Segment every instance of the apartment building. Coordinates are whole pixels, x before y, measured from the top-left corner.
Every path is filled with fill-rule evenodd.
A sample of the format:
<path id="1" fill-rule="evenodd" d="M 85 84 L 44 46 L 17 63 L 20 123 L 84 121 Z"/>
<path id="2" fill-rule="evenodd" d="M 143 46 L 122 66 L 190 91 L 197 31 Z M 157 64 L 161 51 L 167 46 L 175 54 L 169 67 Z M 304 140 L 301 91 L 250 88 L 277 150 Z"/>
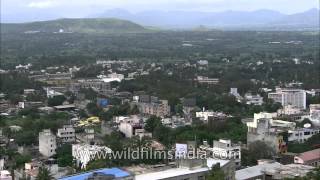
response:
<path id="1" fill-rule="evenodd" d="M 44 129 L 43 131 L 39 133 L 39 152 L 44 156 L 49 157 L 53 156 L 56 152 L 57 145 L 56 142 L 56 136 L 52 133 L 50 129 Z"/>
<path id="2" fill-rule="evenodd" d="M 58 129 L 57 133 L 57 137 L 58 137 L 60 142 L 65 143 L 70 143 L 75 142 L 76 138 L 75 137 L 75 130 L 72 125 L 64 125 L 63 127 Z"/>
<path id="3" fill-rule="evenodd" d="M 297 108 L 306 109 L 306 92 L 305 90 L 297 89 L 283 89 L 279 88 L 275 90 L 277 91 L 276 92 L 268 93 L 268 98 L 280 103 L 284 106 L 291 105 L 297 107 Z"/>

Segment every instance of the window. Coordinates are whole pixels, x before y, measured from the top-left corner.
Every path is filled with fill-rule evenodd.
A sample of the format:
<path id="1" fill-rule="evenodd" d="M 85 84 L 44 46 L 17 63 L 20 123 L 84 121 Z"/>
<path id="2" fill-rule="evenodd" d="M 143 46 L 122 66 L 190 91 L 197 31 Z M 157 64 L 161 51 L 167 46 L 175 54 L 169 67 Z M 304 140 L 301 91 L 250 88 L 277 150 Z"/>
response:
<path id="1" fill-rule="evenodd" d="M 204 176 L 198 176 L 198 180 L 204 180 Z"/>

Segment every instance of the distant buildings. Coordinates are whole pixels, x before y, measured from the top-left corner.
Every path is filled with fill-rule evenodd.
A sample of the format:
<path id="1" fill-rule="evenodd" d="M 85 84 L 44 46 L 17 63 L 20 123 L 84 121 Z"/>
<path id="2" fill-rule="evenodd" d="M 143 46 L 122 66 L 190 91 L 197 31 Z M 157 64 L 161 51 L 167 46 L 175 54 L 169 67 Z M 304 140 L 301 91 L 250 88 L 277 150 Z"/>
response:
<path id="1" fill-rule="evenodd" d="M 249 145 L 257 141 L 262 141 L 264 142 L 272 148 L 275 152 L 279 153 L 283 153 L 287 151 L 287 147 L 286 142 L 285 142 L 281 133 L 290 129 L 294 129 L 295 128 L 295 124 L 294 122 L 290 122 L 278 120 L 274 120 L 271 118 L 276 117 L 276 113 L 256 113 L 258 114 L 254 114 L 254 118 L 253 122 L 247 122 L 248 131 L 247 134 L 247 144 Z"/>
<path id="2" fill-rule="evenodd" d="M 244 98 L 246 102 L 246 104 L 251 105 L 262 105 L 263 103 L 263 97 L 261 97 L 261 96 L 257 94 L 258 95 L 254 95 L 250 93 L 246 93 L 244 97 Z"/>
<path id="3" fill-rule="evenodd" d="M 202 111 L 198 112 L 196 112 L 196 117 L 205 122 L 205 123 L 209 123 L 209 119 L 214 120 L 221 119 L 225 119 L 229 116 L 227 115 L 222 112 L 218 112 L 210 111 L 203 109 Z"/>
<path id="4" fill-rule="evenodd" d="M 294 163 L 298 164 L 302 164 L 316 167 L 320 167 L 320 148 L 313 150 L 302 153 L 294 157 Z"/>
<path id="5" fill-rule="evenodd" d="M 58 139 L 59 137 L 60 142 L 65 143 L 70 143 L 75 142 L 76 138 L 75 140 L 75 130 L 72 125 L 64 125 L 63 127 L 58 129 L 57 134 Z"/>
<path id="6" fill-rule="evenodd" d="M 77 81 L 70 84 L 70 91 L 77 93 L 82 89 L 88 89 L 90 88 L 98 92 L 103 92 L 107 91 L 111 89 L 110 83 L 108 82 L 106 82 L 100 79 L 80 79 L 82 80 L 77 80 Z"/>
<path id="7" fill-rule="evenodd" d="M 280 103 L 284 106 L 291 105 L 297 107 L 297 108 L 306 109 L 306 92 L 305 90 L 297 89 L 283 89 L 280 88 L 276 89 L 276 92 L 270 93 L 268 93 L 268 98 Z"/>
<path id="8" fill-rule="evenodd" d="M 219 83 L 219 79 L 217 78 L 211 78 L 203 76 L 196 76 L 198 77 L 194 80 L 197 82 L 201 84 L 203 84 L 214 85 Z"/>
<path id="9" fill-rule="evenodd" d="M 153 115 L 158 117 L 162 117 L 169 116 L 170 114 L 170 107 L 168 103 L 168 100 L 159 100 L 158 97 L 151 96 L 147 95 L 140 95 L 142 96 L 138 96 L 134 97 L 138 103 L 137 104 L 137 105 L 141 114 Z"/>
<path id="10" fill-rule="evenodd" d="M 104 82 L 109 82 L 116 81 L 120 82 L 124 79 L 124 75 L 122 74 L 113 73 L 109 74 L 107 76 L 103 75 L 99 75 L 98 78 L 99 78 Z"/>
<path id="11" fill-rule="evenodd" d="M 152 137 L 152 133 L 146 132 L 143 127 L 144 125 L 143 120 L 137 116 L 131 116 L 122 120 L 119 123 L 118 127 L 120 132 L 121 132 L 128 138 L 130 138 L 134 136 L 138 136 L 141 138 L 144 136 Z"/>
<path id="12" fill-rule="evenodd" d="M 0 180 L 12 180 L 13 179 L 10 172 L 6 170 L 0 170 Z"/>
<path id="13" fill-rule="evenodd" d="M 294 142 L 303 143 L 314 135 L 318 134 L 320 131 L 319 129 L 307 128 L 298 128 L 294 130 L 289 130 L 288 133 L 288 141 L 290 142 Z"/>
<path id="14" fill-rule="evenodd" d="M 218 159 L 222 159 L 226 160 L 226 159 L 234 161 L 236 167 L 240 167 L 241 165 L 241 148 L 239 144 L 235 144 L 230 141 L 232 140 L 226 139 L 219 139 L 219 141 L 213 141 L 213 146 L 211 147 L 209 146 L 207 141 L 204 141 L 202 146 L 198 147 L 202 150 L 207 152 L 213 158 Z"/>
<path id="15" fill-rule="evenodd" d="M 48 129 L 44 129 L 43 131 L 39 133 L 39 151 L 43 156 L 50 157 L 56 154 L 56 146 L 57 148 L 56 140 L 56 136 Z"/>

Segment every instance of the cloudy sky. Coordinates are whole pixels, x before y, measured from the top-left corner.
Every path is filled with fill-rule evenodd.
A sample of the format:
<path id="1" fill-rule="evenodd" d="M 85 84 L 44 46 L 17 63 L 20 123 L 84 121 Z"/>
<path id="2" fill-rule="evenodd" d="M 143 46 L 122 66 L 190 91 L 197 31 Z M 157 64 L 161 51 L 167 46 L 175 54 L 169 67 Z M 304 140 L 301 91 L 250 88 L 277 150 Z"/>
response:
<path id="1" fill-rule="evenodd" d="M 236 10 L 251 11 L 259 9 L 270 9 L 279 11 L 283 13 L 290 14 L 304 11 L 311 8 L 319 8 L 319 0 L 1 0 L 1 15 L 15 15 L 27 13 L 35 13 L 54 14 L 58 14 L 64 17 L 85 17 L 91 14 L 97 14 L 109 9 L 119 8 L 128 10 L 132 12 L 136 12 L 148 10 L 157 10 L 172 11 L 176 10 L 191 11 L 212 11 L 216 12 L 228 10 Z"/>

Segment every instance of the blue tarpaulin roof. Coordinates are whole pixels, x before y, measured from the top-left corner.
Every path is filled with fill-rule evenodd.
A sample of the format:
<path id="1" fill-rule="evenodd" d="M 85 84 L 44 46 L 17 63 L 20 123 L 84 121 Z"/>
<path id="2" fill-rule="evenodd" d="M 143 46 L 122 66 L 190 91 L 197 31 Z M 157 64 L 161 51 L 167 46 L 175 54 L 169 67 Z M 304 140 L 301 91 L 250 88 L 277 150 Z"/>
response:
<path id="1" fill-rule="evenodd" d="M 88 177 L 94 173 L 100 173 L 108 175 L 114 175 L 116 178 L 121 177 L 125 177 L 130 175 L 129 173 L 125 171 L 118 168 L 104 168 L 106 169 L 101 169 L 93 171 L 83 173 L 74 175 L 73 176 L 69 176 L 58 179 L 61 180 L 84 180 L 88 178 Z"/>

